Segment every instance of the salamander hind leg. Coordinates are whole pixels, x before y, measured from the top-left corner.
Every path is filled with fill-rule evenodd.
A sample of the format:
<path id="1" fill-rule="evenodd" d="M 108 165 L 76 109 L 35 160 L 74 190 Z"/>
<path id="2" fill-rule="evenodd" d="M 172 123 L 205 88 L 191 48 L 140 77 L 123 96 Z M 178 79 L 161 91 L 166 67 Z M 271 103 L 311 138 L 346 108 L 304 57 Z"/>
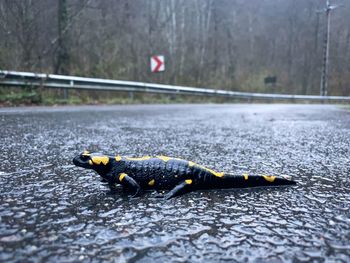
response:
<path id="1" fill-rule="evenodd" d="M 184 181 L 177 185 L 171 190 L 166 194 L 164 196 L 165 199 L 169 199 L 189 192 L 192 190 L 192 180 L 190 179 L 186 179 L 188 180 L 184 180 Z"/>

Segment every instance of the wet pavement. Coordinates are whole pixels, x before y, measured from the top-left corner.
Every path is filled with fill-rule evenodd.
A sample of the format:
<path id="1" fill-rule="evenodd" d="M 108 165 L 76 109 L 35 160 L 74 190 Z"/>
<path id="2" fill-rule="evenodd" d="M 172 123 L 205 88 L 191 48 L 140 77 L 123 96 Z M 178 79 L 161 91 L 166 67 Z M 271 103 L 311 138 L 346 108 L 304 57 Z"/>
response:
<path id="1" fill-rule="evenodd" d="M 336 106 L 319 105 L 149 105 L 145 106 L 112 106 L 0 109 L 1 136 L 0 189 L 0 262 L 189 262 L 350 262 L 350 110 Z M 294 187 L 200 191 L 169 200 L 158 200 L 152 192 L 137 198 L 131 198 L 120 192 L 112 194 L 93 172 L 73 166 L 71 161 L 73 156 L 85 149 L 131 156 L 152 155 L 166 155 L 184 158 L 220 170 L 231 172 L 249 172 L 292 175 L 298 184 Z"/>

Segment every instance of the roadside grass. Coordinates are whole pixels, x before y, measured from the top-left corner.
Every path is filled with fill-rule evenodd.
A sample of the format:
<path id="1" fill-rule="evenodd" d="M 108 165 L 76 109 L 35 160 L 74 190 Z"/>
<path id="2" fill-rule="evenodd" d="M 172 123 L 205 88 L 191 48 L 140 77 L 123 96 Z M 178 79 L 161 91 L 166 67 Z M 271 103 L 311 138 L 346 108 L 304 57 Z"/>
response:
<path id="1" fill-rule="evenodd" d="M 9 107 L 39 105 L 45 106 L 68 105 L 96 105 L 103 104 L 112 105 L 135 104 L 165 104 L 202 103 L 211 103 L 215 104 L 228 103 L 300 103 L 311 104 L 316 103 L 311 101 L 295 101 L 267 100 L 246 99 L 191 95 L 175 94 L 146 93 L 140 92 L 125 92 L 107 91 L 85 90 L 69 90 L 67 99 L 64 98 L 64 94 L 62 89 L 49 89 L 37 87 L 27 87 L 23 88 L 17 87 L 2 87 L 0 90 L 0 107 Z M 350 109 L 350 104 L 339 104 L 337 105 L 345 109 Z"/>
<path id="2" fill-rule="evenodd" d="M 131 92 L 94 91 L 80 90 L 69 90 L 69 94 L 66 100 L 63 95 L 63 90 L 59 89 L 44 89 L 36 87 L 28 88 L 7 87 L 0 89 L 0 106 L 6 107 L 17 106 L 43 105 L 44 106 L 67 105 L 91 105 L 106 104 L 110 105 L 119 104 L 153 104 L 200 103 L 218 103 L 237 102 L 240 100 L 215 97 L 177 94 L 163 94 L 153 93 Z"/>

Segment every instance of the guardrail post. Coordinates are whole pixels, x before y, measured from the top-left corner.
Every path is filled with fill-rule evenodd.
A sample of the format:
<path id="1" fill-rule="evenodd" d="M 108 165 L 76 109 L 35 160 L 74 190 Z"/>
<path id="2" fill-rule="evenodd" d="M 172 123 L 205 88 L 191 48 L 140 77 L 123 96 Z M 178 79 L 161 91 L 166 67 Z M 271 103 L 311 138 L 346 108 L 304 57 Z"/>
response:
<path id="1" fill-rule="evenodd" d="M 69 98 L 69 91 L 66 87 L 64 90 L 63 88 L 63 99 L 67 101 Z M 73 89 L 74 83 L 74 81 L 72 80 L 70 80 L 70 85 Z"/>

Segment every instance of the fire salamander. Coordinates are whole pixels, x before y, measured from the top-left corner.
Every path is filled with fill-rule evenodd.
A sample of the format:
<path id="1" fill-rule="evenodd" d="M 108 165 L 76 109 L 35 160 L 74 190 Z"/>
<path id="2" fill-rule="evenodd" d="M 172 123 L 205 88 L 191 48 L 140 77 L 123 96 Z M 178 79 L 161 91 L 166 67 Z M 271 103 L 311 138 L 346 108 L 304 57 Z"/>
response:
<path id="1" fill-rule="evenodd" d="M 190 161 L 164 156 L 158 156 L 154 157 L 146 156 L 140 158 L 124 157 L 118 155 L 114 156 L 109 156 L 97 153 L 92 153 L 85 151 L 73 159 L 74 164 L 80 167 L 95 170 L 109 185 L 113 190 L 117 184 L 121 184 L 123 188 L 132 192 L 137 196 L 141 190 L 171 190 L 162 197 L 168 199 L 198 189 L 210 189 L 239 188 L 265 186 L 292 185 L 296 183 L 287 177 L 279 177 L 267 175 L 251 175 L 247 174 L 235 175 L 226 174 L 222 172 L 218 172 Z"/>

